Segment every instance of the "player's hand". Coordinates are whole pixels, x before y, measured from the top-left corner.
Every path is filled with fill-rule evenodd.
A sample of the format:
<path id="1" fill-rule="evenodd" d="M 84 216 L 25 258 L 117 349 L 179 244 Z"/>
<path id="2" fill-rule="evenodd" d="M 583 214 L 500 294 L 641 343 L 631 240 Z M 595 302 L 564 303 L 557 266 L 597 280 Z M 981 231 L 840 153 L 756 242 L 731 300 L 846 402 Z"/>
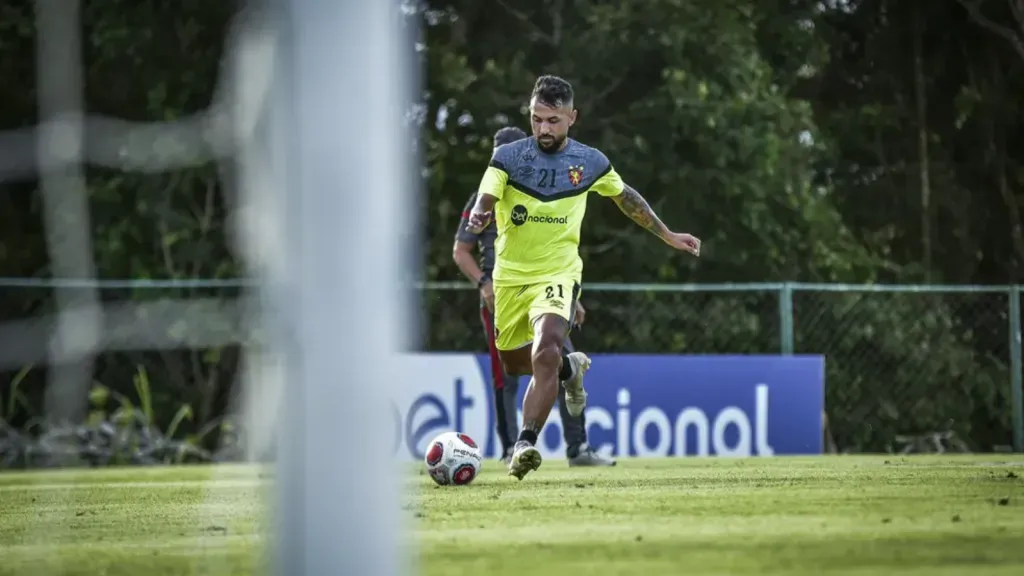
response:
<path id="1" fill-rule="evenodd" d="M 700 256 L 701 240 L 692 235 L 684 233 L 671 233 L 663 240 L 668 244 L 674 248 L 688 252 L 698 257 Z"/>
<path id="2" fill-rule="evenodd" d="M 585 320 L 586 311 L 578 299 L 575 304 L 574 326 L 578 327 L 582 326 Z"/>
<path id="3" fill-rule="evenodd" d="M 494 310 L 494 295 L 492 282 L 488 281 L 480 287 L 480 293 L 488 309 L 493 316 Z"/>
<path id="4" fill-rule="evenodd" d="M 474 234 L 480 234 L 489 224 L 492 216 L 491 212 L 478 212 L 474 211 L 469 216 L 466 228 L 470 232 Z"/>

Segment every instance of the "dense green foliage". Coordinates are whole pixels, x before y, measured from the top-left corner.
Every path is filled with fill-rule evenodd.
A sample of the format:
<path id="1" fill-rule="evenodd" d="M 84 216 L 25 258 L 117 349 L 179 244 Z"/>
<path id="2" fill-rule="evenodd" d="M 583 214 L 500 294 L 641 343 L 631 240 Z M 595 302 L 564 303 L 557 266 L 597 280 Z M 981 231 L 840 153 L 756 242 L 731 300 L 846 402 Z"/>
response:
<path id="1" fill-rule="evenodd" d="M 491 133 L 507 122 L 525 127 L 524 106 L 536 75 L 558 73 L 573 82 L 581 115 L 574 136 L 603 150 L 628 182 L 642 192 L 669 225 L 705 239 L 701 260 L 673 253 L 622 216 L 610 201 L 592 197 L 582 239 L 587 282 L 906 282 L 996 284 L 1019 282 L 1024 271 L 1024 233 L 1019 206 L 1024 177 L 1020 155 L 1024 58 L 1020 22 L 1006 2 L 969 0 L 893 1 L 728 0 L 531 0 L 487 2 L 421 2 L 416 15 L 425 37 L 422 140 L 427 172 L 425 279 L 458 280 L 450 255 L 455 223 L 488 158 Z M 951 425 L 978 450 L 1009 442 L 1009 380 L 1005 301 L 996 298 L 834 295 L 804 295 L 795 300 L 797 351 L 829 354 L 828 409 L 841 449 L 885 450 L 897 433 L 917 433 Z M 83 9 L 87 111 L 141 121 L 179 118 L 208 107 L 215 89 L 232 2 L 89 0 Z M 241 269 L 230 248 L 225 208 L 232 200 L 214 163 L 198 168 L 145 175 L 89 170 L 90 208 L 97 273 L 104 277 L 176 278 L 237 276 Z M 593 351 L 700 352 L 774 352 L 778 350 L 778 306 L 771 295 L 699 296 L 584 294 L 593 312 L 584 342 Z M 189 432 L 206 429 L 224 410 L 238 366 L 236 349 L 125 353 L 102 357 L 95 379 L 128 395 L 139 366 L 147 366 L 162 430 L 185 403 L 195 417 L 180 425 Z M 29 0 L 12 0 L 0 8 L 0 73 L 20 89 L 0 91 L 0 131 L 36 122 L 33 12 Z M 0 182 L 0 276 L 47 276 L 50 267 L 36 182 Z M 426 294 L 428 349 L 481 349 L 473 296 Z M 5 406 L 25 405 L 8 416 L 23 424 L 40 405 L 44 371 L 33 369 L 18 389 L 1 389 Z M 4 288 L 0 322 L 51 310 L 51 294 Z M 169 294 L 110 293 L 107 300 L 156 298 Z"/>

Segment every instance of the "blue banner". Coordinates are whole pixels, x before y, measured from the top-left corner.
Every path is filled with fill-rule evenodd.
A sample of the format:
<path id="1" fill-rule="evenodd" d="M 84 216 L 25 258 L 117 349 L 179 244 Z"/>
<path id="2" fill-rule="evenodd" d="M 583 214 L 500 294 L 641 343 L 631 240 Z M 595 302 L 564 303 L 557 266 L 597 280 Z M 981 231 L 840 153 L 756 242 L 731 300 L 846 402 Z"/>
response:
<path id="1" fill-rule="evenodd" d="M 585 380 L 588 397 L 586 416 L 588 443 L 603 454 L 618 456 L 764 456 L 821 453 L 824 398 L 824 358 L 820 356 L 722 356 L 596 355 Z M 395 452 L 398 457 L 421 459 L 426 444 L 435 436 L 449 429 L 467 433 L 483 447 L 486 458 L 494 458 L 498 452 L 489 358 L 485 355 L 459 354 L 418 354 L 408 357 L 413 364 L 406 372 L 419 375 L 414 381 L 405 383 L 395 397 Z M 547 421 L 538 446 L 545 457 L 565 458 L 565 448 L 557 406 Z M 519 409 L 528 384 L 529 377 L 519 379 Z"/>

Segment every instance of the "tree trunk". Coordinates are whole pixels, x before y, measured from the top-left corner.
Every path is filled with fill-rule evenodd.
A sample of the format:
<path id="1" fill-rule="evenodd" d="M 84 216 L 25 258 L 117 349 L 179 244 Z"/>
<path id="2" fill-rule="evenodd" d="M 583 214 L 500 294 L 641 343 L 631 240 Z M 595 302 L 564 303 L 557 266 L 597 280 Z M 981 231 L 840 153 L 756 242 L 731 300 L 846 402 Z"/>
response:
<path id="1" fill-rule="evenodd" d="M 991 72 L 995 86 L 995 117 L 993 138 L 995 149 L 995 171 L 996 183 L 1007 212 L 1010 229 L 1009 233 L 1013 248 L 1014 258 L 1006 266 L 1009 283 L 1018 283 L 1021 264 L 1024 262 L 1024 225 L 1020 212 L 1020 205 L 1008 177 L 1009 164 L 1008 159 L 1006 125 L 1000 120 L 1005 117 L 1005 96 L 1007 88 L 1002 69 L 995 51 L 990 51 Z"/>
<path id="2" fill-rule="evenodd" d="M 928 139 L 929 133 L 927 115 L 927 105 L 925 79 L 923 67 L 923 4 L 919 1 L 915 7 L 913 21 L 913 41 L 914 81 L 916 97 L 916 106 L 918 141 L 919 173 L 921 212 L 921 240 L 925 282 L 930 282 L 932 278 L 932 234 L 931 229 L 932 219 L 930 177 L 930 165 Z"/>

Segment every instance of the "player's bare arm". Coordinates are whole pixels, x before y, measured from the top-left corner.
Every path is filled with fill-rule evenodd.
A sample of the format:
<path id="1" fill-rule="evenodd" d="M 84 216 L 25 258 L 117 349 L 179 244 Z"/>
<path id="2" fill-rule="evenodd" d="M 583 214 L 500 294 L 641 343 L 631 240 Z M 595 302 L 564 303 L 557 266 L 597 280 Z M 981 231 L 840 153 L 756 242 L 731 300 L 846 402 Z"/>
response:
<path id="1" fill-rule="evenodd" d="M 479 283 L 483 276 L 483 272 L 478 264 L 474 255 L 474 251 L 476 247 L 473 243 L 456 240 L 453 247 L 453 260 L 460 271 L 465 277 L 475 284 Z"/>
<path id="2" fill-rule="evenodd" d="M 675 248 L 687 251 L 699 257 L 700 240 L 689 234 L 673 232 L 663 223 L 643 197 L 629 185 L 624 184 L 622 192 L 612 198 L 622 212 L 639 225 Z"/>
<path id="3" fill-rule="evenodd" d="M 481 296 L 491 312 L 494 313 L 494 300 L 493 287 L 489 278 L 485 276 L 483 271 L 478 264 L 473 252 L 476 246 L 472 243 L 456 240 L 453 249 L 453 259 L 457 266 L 464 276 L 479 287 Z"/>
<path id="4" fill-rule="evenodd" d="M 622 212 L 639 225 L 664 240 L 671 231 L 666 227 L 646 201 L 637 191 L 628 185 L 624 185 L 622 193 L 612 198 Z"/>
<path id="5" fill-rule="evenodd" d="M 478 194 L 477 198 L 469 217 L 467 228 L 470 232 L 479 233 L 489 224 L 493 213 L 493 209 L 497 199 L 495 196 L 488 194 Z"/>

